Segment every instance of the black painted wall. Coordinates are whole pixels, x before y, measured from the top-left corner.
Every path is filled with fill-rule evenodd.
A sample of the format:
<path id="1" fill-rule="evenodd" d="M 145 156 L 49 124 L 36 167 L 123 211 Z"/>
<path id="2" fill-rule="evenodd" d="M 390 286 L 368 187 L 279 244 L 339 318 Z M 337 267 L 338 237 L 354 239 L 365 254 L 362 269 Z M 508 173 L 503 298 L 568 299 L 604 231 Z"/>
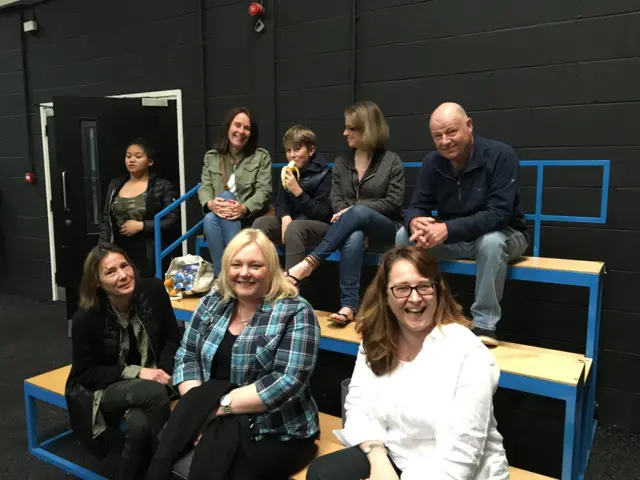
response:
<path id="1" fill-rule="evenodd" d="M 47 298 L 51 295 L 42 152 L 37 104 L 58 94 L 95 96 L 181 88 L 184 96 L 184 122 L 188 186 L 198 181 L 203 150 L 212 142 L 225 111 L 236 104 L 247 104 L 259 115 L 262 143 L 279 162 L 283 159 L 280 137 L 294 122 L 305 122 L 317 132 L 322 150 L 333 155 L 344 147 L 342 109 L 355 98 L 378 101 L 391 125 L 391 146 L 406 161 L 418 161 L 433 147 L 427 129 L 429 112 L 444 100 L 458 101 L 469 110 L 478 133 L 513 144 L 522 159 L 611 159 L 612 165 L 608 223 L 604 226 L 548 224 L 543 228 L 542 256 L 606 261 L 608 272 L 605 281 L 598 397 L 601 421 L 640 430 L 640 420 L 635 407 L 640 401 L 640 308 L 633 298 L 640 281 L 640 257 L 633 248 L 640 243 L 640 230 L 635 221 L 640 215 L 640 138 L 637 125 L 640 107 L 640 2 L 629 0 L 542 0 L 534 2 L 452 0 L 359 0 L 354 4 L 346 0 L 267 0 L 266 31 L 258 36 L 247 13 L 248 1 L 203 0 L 202 18 L 197 0 L 88 2 L 83 0 L 50 0 L 23 11 L 13 8 L 0 10 L 0 230 L 2 274 L 0 288 Z M 587 293 L 579 288 L 512 282 L 508 283 L 500 332 L 505 339 L 575 351 L 584 351 Z M 560 168 L 546 173 L 544 213 L 592 215 L 598 214 L 600 171 Z M 314 286 L 323 285 L 322 299 L 313 287 L 306 293 L 319 308 L 334 308 L 337 296 L 336 266 L 326 265 Z M 527 211 L 532 211 L 535 174 L 523 168 L 523 192 Z M 473 279 L 451 278 L 463 304 L 470 305 Z M 21 37 L 21 15 L 38 21 L 39 32 Z M 26 185 L 21 178 L 33 163 L 40 180 L 36 186 Z M 200 26 L 204 25 L 204 89 L 202 82 Z M 414 185 L 416 171 L 407 171 L 408 186 Z M 34 131 L 29 138 L 27 121 Z"/>

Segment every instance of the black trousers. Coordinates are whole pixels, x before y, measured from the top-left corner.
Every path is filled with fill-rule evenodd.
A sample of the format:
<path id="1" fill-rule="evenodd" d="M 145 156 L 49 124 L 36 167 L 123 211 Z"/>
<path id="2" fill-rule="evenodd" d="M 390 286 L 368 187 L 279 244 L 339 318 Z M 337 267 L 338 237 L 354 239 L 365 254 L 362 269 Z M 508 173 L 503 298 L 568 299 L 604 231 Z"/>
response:
<path id="1" fill-rule="evenodd" d="M 250 457 L 253 469 L 256 480 L 287 480 L 294 474 L 309 464 L 314 457 L 317 449 L 314 438 L 300 439 L 292 439 L 288 441 L 282 441 L 276 438 L 267 437 L 257 441 L 252 441 L 251 446 Z"/>
<path id="2" fill-rule="evenodd" d="M 358 480 L 367 479 L 370 474 L 370 464 L 366 456 L 359 447 L 352 447 L 316 458 L 311 464 L 308 470 L 306 480 Z M 399 476 L 402 472 L 391 462 Z"/>
<path id="3" fill-rule="evenodd" d="M 329 223 L 313 220 L 293 220 L 289 225 L 285 233 L 285 243 L 286 247 L 285 258 L 285 268 L 288 270 L 303 260 L 306 255 L 306 250 L 316 246 L 320 243 L 331 226 Z M 252 227 L 262 230 L 273 243 L 277 245 L 282 245 L 282 222 L 277 216 L 264 216 L 256 219 Z"/>
<path id="4" fill-rule="evenodd" d="M 120 419 L 124 419 L 125 426 L 124 441 L 119 472 L 119 480 L 137 480 L 143 478 L 151 460 L 157 440 L 157 435 L 162 429 L 170 414 L 170 402 L 166 387 L 157 382 L 135 378 L 119 381 L 107 387 L 103 393 L 100 408 L 110 424 L 117 425 Z"/>
<path id="5" fill-rule="evenodd" d="M 248 451 L 242 461 L 246 461 L 252 476 L 255 480 L 288 480 L 292 475 L 306 467 L 315 456 L 317 449 L 313 438 L 301 439 L 292 439 L 288 441 L 282 441 L 273 437 L 266 437 L 258 441 L 248 441 Z M 174 479 L 188 479 L 192 473 L 193 459 L 197 449 L 199 455 L 212 455 L 221 454 L 217 442 L 224 441 L 219 438 L 212 439 L 211 444 L 207 444 L 207 437 L 204 433 L 196 448 L 192 450 L 174 465 Z M 195 475 L 200 478 L 207 478 L 207 471 L 211 471 L 212 466 L 205 464 L 204 466 L 200 465 L 204 470 Z M 227 441 L 235 441 L 227 437 Z"/>

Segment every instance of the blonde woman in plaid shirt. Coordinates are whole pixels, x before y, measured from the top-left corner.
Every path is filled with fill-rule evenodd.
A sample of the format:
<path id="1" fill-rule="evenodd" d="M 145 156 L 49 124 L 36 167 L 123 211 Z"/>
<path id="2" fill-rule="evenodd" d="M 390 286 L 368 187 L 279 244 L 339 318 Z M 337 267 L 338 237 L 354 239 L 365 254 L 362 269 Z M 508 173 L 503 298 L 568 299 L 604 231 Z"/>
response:
<path id="1" fill-rule="evenodd" d="M 273 480 L 285 479 L 308 464 L 315 455 L 315 440 L 319 431 L 317 406 L 310 393 L 309 381 L 315 367 L 320 341 L 320 328 L 312 307 L 286 279 L 280 267 L 275 247 L 261 230 L 244 229 L 227 245 L 222 258 L 222 270 L 215 287 L 201 302 L 186 330 L 175 360 L 173 381 L 182 395 L 211 378 L 229 381 L 240 386 L 221 399 L 216 415 L 246 414 L 250 416 L 252 440 L 252 464 L 258 479 Z"/>

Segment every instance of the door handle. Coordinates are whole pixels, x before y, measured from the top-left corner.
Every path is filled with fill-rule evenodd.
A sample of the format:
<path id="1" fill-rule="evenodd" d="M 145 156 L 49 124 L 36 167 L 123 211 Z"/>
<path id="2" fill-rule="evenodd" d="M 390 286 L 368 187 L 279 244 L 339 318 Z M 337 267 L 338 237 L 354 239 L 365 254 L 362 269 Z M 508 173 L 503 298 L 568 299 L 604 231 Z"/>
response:
<path id="1" fill-rule="evenodd" d="M 63 205 L 65 212 L 69 211 L 68 207 L 67 194 L 66 175 L 67 171 L 62 171 L 61 173 L 62 185 Z"/>

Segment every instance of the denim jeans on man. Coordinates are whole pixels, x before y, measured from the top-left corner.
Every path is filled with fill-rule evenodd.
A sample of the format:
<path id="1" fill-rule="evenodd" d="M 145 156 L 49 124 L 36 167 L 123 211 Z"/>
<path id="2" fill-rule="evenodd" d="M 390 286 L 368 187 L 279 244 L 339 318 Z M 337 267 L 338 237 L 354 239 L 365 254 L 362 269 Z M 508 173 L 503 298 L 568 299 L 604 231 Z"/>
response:
<path id="1" fill-rule="evenodd" d="M 203 227 L 207 243 L 214 269 L 215 276 L 218 277 L 222 268 L 221 261 L 224 250 L 228 244 L 240 231 L 242 227 L 240 220 L 229 220 L 221 218 L 213 212 L 210 212 L 205 215 Z M 235 195 L 227 189 L 216 197 L 226 200 L 236 200 Z"/>
<path id="2" fill-rule="evenodd" d="M 449 260 L 464 259 L 475 260 L 477 268 L 475 292 L 475 299 L 471 309 L 474 326 L 494 331 L 501 316 L 500 302 L 503 295 L 508 263 L 522 256 L 528 245 L 527 238 L 523 233 L 512 228 L 508 227 L 501 231 L 490 232 L 472 241 L 449 244 L 441 244 L 429 249 L 429 253 L 434 257 L 440 260 Z M 396 246 L 409 245 L 409 236 L 404 227 L 397 232 L 396 239 Z"/>
<path id="3" fill-rule="evenodd" d="M 330 228 L 324 238 L 310 255 L 320 261 L 326 260 L 335 250 L 340 250 L 340 295 L 341 307 L 348 307 L 354 312 L 358 311 L 360 278 L 365 246 L 365 236 L 367 239 L 370 247 L 387 247 L 393 244 L 396 229 L 396 223 L 377 211 L 362 205 L 354 205 L 347 210 Z"/>

